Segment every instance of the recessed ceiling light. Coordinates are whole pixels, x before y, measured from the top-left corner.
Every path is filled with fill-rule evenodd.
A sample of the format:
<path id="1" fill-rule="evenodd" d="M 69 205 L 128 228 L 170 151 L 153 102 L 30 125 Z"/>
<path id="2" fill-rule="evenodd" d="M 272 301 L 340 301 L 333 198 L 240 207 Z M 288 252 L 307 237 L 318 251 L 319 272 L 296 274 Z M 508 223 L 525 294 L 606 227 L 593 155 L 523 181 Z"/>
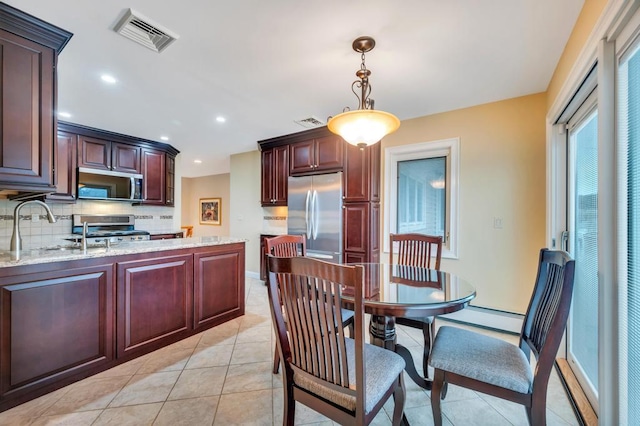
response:
<path id="1" fill-rule="evenodd" d="M 107 83 L 111 84 L 115 84 L 117 81 L 113 76 L 105 74 L 104 73 L 101 77 L 102 80 Z"/>
<path id="2" fill-rule="evenodd" d="M 58 111 L 58 116 L 64 118 L 71 118 L 72 116 L 73 115 L 67 112 L 61 112 L 63 111 L 59 112 Z"/>
<path id="3" fill-rule="evenodd" d="M 226 122 L 226 119 L 224 117 L 220 116 L 218 116 L 217 118 L 216 116 L 216 121 L 222 123 Z"/>
<path id="4" fill-rule="evenodd" d="M 165 136 L 161 136 L 160 139 L 164 141 L 168 141 L 169 139 L 169 137 Z"/>
<path id="5" fill-rule="evenodd" d="M 193 163 L 197 164 L 201 164 L 202 162 L 202 160 L 197 159 L 193 161 L 195 162 Z"/>

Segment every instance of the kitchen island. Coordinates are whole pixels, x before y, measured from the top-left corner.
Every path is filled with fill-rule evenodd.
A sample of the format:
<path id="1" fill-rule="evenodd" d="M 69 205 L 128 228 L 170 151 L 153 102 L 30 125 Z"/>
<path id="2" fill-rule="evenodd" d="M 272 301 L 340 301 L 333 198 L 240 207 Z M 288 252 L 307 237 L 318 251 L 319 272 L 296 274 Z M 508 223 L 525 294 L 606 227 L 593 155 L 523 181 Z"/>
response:
<path id="1" fill-rule="evenodd" d="M 0 252 L 0 411 L 152 351 L 244 314 L 245 275 L 245 241 L 239 239 L 219 237 L 196 238 L 135 242 L 106 247 L 91 247 L 86 251 L 68 246 L 22 251 L 19 261 L 12 252 Z"/>

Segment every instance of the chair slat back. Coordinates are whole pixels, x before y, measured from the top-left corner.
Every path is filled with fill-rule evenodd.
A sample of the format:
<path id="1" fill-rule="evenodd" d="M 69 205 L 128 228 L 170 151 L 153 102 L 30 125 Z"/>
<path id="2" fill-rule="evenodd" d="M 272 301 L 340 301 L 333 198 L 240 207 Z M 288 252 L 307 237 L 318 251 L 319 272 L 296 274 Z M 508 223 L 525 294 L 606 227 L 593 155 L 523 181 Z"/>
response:
<path id="1" fill-rule="evenodd" d="M 268 254 L 272 254 L 277 257 L 285 257 L 306 256 L 306 237 L 303 235 L 283 235 L 265 239 L 266 250 Z"/>
<path id="2" fill-rule="evenodd" d="M 390 234 L 390 241 L 391 245 L 390 254 L 390 263 L 394 264 L 411 266 L 439 270 L 440 266 L 442 246 L 442 236 L 434 236 L 412 233 L 407 234 Z M 397 253 L 397 261 L 394 260 L 394 253 Z M 396 244 L 398 248 L 397 252 L 394 251 Z"/>
<path id="3" fill-rule="evenodd" d="M 533 351 L 540 364 L 543 357 L 548 361 L 552 362 L 556 355 L 567 320 L 570 306 L 573 288 L 575 263 L 566 252 L 541 249 L 538 272 L 533 294 L 523 324 L 520 347 L 528 354 L 527 347 Z"/>
<path id="4" fill-rule="evenodd" d="M 330 384 L 351 394 L 356 390 L 358 406 L 361 400 L 364 408 L 364 341 L 363 328 L 364 312 L 362 303 L 363 281 L 363 267 L 340 265 L 304 257 L 279 258 L 269 255 L 269 293 L 279 346 L 282 350 L 282 358 L 285 362 L 285 374 L 302 373 L 316 379 Z M 356 383 L 350 383 L 341 310 L 341 287 L 352 287 L 355 295 L 355 311 Z M 285 324 L 281 309 L 273 309 L 273 300 L 277 300 L 279 287 L 281 302 L 287 320 Z"/>

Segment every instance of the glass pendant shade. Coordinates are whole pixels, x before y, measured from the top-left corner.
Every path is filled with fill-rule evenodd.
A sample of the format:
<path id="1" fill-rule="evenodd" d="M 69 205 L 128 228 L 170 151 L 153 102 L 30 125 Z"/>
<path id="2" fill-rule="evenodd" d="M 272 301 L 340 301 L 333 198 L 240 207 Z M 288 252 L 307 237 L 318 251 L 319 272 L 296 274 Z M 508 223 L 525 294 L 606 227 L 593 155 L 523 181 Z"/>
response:
<path id="1" fill-rule="evenodd" d="M 330 131 L 341 136 L 348 143 L 361 147 L 369 146 L 381 140 L 385 136 L 397 130 L 400 125 L 400 120 L 393 114 L 378 110 L 364 109 L 344 112 L 333 117 L 329 120 L 327 126 Z"/>

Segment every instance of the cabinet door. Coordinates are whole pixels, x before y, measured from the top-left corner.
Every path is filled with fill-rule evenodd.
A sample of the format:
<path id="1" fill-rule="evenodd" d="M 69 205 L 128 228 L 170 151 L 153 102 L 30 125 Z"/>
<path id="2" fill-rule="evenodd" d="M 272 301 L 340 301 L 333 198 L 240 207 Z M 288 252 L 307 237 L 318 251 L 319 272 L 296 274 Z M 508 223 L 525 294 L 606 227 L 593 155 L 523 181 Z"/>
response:
<path id="1" fill-rule="evenodd" d="M 380 143 L 361 149 L 355 146 L 345 143 L 346 147 L 345 150 L 344 173 L 343 177 L 344 197 L 345 202 L 375 201 L 379 201 L 380 175 Z"/>
<path id="2" fill-rule="evenodd" d="M 273 185 L 273 197 L 274 201 L 273 205 L 278 206 L 287 206 L 288 190 L 289 164 L 289 148 L 286 146 L 274 148 L 273 162 L 274 162 L 272 179 Z"/>
<path id="3" fill-rule="evenodd" d="M 369 230 L 370 208 L 370 203 L 355 203 L 343 205 L 343 225 L 344 229 L 343 238 L 343 243 L 344 251 L 348 252 L 366 254 L 369 246 Z"/>
<path id="4" fill-rule="evenodd" d="M 166 170 L 165 185 L 166 183 L 165 200 L 165 204 L 169 206 L 174 206 L 175 202 L 175 158 L 167 153 L 166 156 L 166 164 L 165 166 Z"/>
<path id="5" fill-rule="evenodd" d="M 78 166 L 106 170 L 111 170 L 111 142 L 80 135 L 78 143 Z"/>
<path id="6" fill-rule="evenodd" d="M 245 272 L 244 245 L 228 245 L 213 248 L 209 251 L 194 254 L 194 294 L 195 330 L 204 329 L 214 324 L 221 323 L 231 318 L 244 314 L 245 282 L 244 278 Z"/>
<path id="7" fill-rule="evenodd" d="M 315 159 L 314 140 L 312 139 L 307 141 L 298 142 L 289 146 L 290 162 L 290 175 L 294 175 L 307 174 L 315 170 L 316 161 Z"/>
<path id="8" fill-rule="evenodd" d="M 315 171 L 341 170 L 343 166 L 343 160 L 344 146 L 345 142 L 340 137 L 333 135 L 326 137 L 315 139 Z"/>
<path id="9" fill-rule="evenodd" d="M 121 172 L 136 173 L 141 173 L 141 160 L 140 158 L 141 148 L 131 145 L 112 142 L 111 145 L 111 154 L 112 162 L 111 160 L 112 170 Z"/>
<path id="10" fill-rule="evenodd" d="M 287 194 L 289 170 L 289 146 L 282 146 L 269 149 L 262 151 L 261 160 L 261 202 L 262 206 L 287 206 Z"/>
<path id="11" fill-rule="evenodd" d="M 176 255 L 117 263 L 117 357 L 139 352 L 144 352 L 155 349 L 185 337 L 191 333 L 193 321 L 193 259 L 192 255 Z"/>
<path id="12" fill-rule="evenodd" d="M 55 153 L 54 172 L 56 188 L 56 192 L 46 196 L 46 199 L 60 201 L 76 201 L 76 180 L 77 176 L 76 172 L 77 158 L 76 153 L 77 135 L 62 131 L 58 131 L 55 147 Z"/>
<path id="13" fill-rule="evenodd" d="M 54 124 L 54 96 L 55 80 L 54 65 L 55 55 L 53 50 L 0 29 L 0 91 L 2 98 L 0 109 L 0 188 L 5 189 L 44 190 L 53 188 L 52 166 L 55 129 Z"/>
<path id="14" fill-rule="evenodd" d="M 166 189 L 165 184 L 165 153 L 160 151 L 143 149 L 142 154 L 143 193 L 143 204 L 161 205 L 165 205 L 165 193 Z"/>
<path id="15" fill-rule="evenodd" d="M 113 308 L 114 300 L 113 264 L 20 275 L 2 278 L 3 285 L 0 289 L 1 312 L 0 316 L 1 342 L 2 352 L 0 358 L 0 399 L 9 396 L 15 398 L 78 374 L 106 364 L 114 358 Z"/>
<path id="16" fill-rule="evenodd" d="M 345 202 L 369 201 L 369 188 L 370 182 L 369 173 L 369 152 L 368 148 L 362 149 L 350 144 L 345 144 L 346 157 L 344 169 L 343 180 L 344 193 L 343 198 Z"/>

